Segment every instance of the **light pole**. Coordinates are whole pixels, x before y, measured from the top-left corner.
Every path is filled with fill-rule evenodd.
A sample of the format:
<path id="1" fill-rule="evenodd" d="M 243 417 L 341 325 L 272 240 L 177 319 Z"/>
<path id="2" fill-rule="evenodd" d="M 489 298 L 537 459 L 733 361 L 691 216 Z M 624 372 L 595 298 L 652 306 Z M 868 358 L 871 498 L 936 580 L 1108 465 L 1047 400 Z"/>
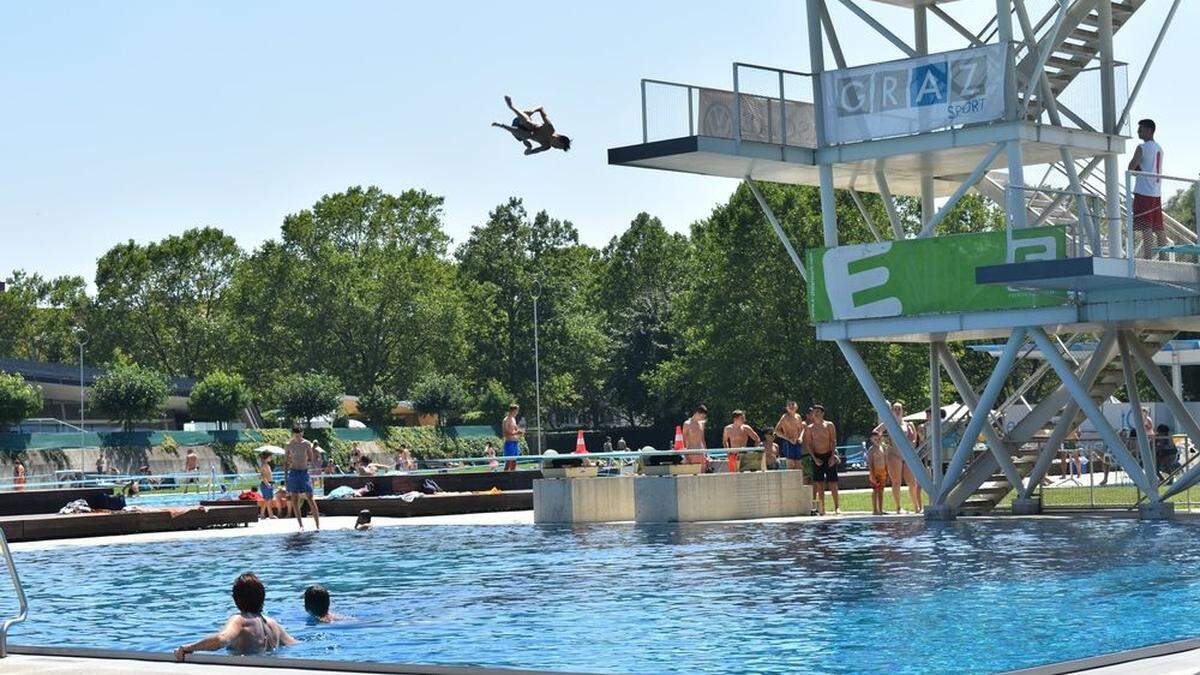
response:
<path id="1" fill-rule="evenodd" d="M 81 470 L 83 470 L 83 458 L 82 451 L 84 443 L 84 435 L 85 431 L 84 420 L 84 403 L 85 399 L 84 382 L 84 346 L 87 342 L 87 331 L 77 326 L 72 329 L 79 348 L 79 409 L 80 450 Z"/>
<path id="2" fill-rule="evenodd" d="M 537 430 L 537 454 L 542 455 L 542 431 L 540 397 L 540 364 L 539 341 L 538 310 L 538 300 L 541 289 L 540 281 L 535 281 L 533 292 L 534 343 L 535 371 L 535 410 Z"/>

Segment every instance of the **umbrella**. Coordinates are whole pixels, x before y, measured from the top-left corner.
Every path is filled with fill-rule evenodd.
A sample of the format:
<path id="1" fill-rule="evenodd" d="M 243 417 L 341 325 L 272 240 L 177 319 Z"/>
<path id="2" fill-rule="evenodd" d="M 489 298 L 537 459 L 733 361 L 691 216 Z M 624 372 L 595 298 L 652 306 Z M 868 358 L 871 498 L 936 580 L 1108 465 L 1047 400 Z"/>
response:
<path id="1" fill-rule="evenodd" d="M 280 447 L 272 445 L 264 445 L 257 448 L 253 451 L 256 456 L 265 452 L 274 455 L 285 455 L 286 451 Z"/>

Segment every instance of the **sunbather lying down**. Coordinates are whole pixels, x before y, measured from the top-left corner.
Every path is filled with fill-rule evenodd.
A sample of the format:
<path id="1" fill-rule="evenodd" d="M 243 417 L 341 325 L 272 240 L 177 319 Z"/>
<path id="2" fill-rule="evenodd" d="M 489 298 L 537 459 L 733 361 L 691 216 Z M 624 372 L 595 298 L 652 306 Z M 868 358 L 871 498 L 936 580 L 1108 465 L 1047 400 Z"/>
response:
<path id="1" fill-rule="evenodd" d="M 506 130 L 525 146 L 524 154 L 530 155 L 546 151 L 555 148 L 565 151 L 569 151 L 571 144 L 571 139 L 565 135 L 557 134 L 542 105 L 525 111 L 515 107 L 510 96 L 505 96 L 505 101 L 508 106 L 516 115 L 511 125 L 492 122 L 492 126 Z M 536 123 L 533 119 L 533 114 L 539 114 L 542 123 Z M 537 148 L 533 148 L 532 140 L 539 144 Z"/>

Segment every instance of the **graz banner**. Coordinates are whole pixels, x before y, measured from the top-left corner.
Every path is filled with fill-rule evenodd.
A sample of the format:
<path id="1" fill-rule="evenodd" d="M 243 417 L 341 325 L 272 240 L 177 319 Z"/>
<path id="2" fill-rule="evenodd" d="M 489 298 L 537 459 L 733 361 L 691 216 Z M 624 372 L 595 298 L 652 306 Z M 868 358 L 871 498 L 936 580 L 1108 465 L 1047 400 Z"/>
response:
<path id="1" fill-rule="evenodd" d="M 826 143 L 836 144 L 917 133 L 957 125 L 993 121 L 1005 115 L 1005 65 L 1008 60 L 1006 43 L 986 46 L 822 73 L 822 95 Z"/>
<path id="2" fill-rule="evenodd" d="M 980 285 L 975 282 L 976 267 L 1026 261 L 1065 258 L 1065 230 L 1060 225 L 1019 230 L 964 234 L 816 249 L 805 252 L 810 290 L 808 296 L 810 315 L 814 323 L 854 319 L 891 317 L 941 313 L 1031 308 L 1062 305 L 1068 301 L 1065 291 L 1011 289 L 1002 285 Z"/>

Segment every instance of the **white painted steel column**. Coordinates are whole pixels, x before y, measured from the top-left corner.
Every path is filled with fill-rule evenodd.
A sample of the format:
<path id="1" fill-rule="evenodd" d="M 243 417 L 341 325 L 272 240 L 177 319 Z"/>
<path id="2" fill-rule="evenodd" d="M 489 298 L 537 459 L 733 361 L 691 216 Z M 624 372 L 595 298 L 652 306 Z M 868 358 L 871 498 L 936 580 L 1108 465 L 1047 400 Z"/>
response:
<path id="1" fill-rule="evenodd" d="M 1152 502 L 1159 501 L 1158 495 L 1148 481 L 1134 457 L 1129 453 L 1122 440 L 1108 422 L 1101 411 L 1060 353 L 1040 327 L 1030 327 L 1029 333 L 1068 391 L 1095 428 L 1108 447 L 1109 453 L 1113 455 L 1130 477 Z"/>
<path id="2" fill-rule="evenodd" d="M 921 196 L 921 213 L 922 227 L 928 224 L 936 214 L 935 196 L 932 172 L 928 167 L 922 167 L 920 184 Z M 929 54 L 928 41 L 928 14 L 927 7 L 923 5 L 913 7 L 914 21 L 914 46 L 918 55 L 925 55 Z M 931 231 L 930 236 L 935 235 Z"/>
<path id="3" fill-rule="evenodd" d="M 945 344 L 931 340 L 929 347 L 930 391 L 930 416 L 926 423 L 930 433 L 931 463 L 933 482 L 940 485 L 942 479 L 943 469 L 941 415 L 941 370 L 938 358 L 939 345 Z"/>
<path id="4" fill-rule="evenodd" d="M 1116 93 L 1114 71 L 1115 63 L 1113 51 L 1112 0 L 1099 0 L 1097 7 L 1099 15 L 1100 49 L 1100 69 L 1102 105 L 1103 131 L 1108 134 L 1117 134 Z M 1121 177 L 1117 153 L 1111 153 L 1104 156 L 1106 215 L 1108 222 L 1108 255 L 1113 258 L 1120 258 L 1124 256 L 1124 248 L 1122 244 L 1122 223 L 1120 209 L 1120 193 Z M 1126 242 L 1131 247 L 1134 242 Z"/>
<path id="5" fill-rule="evenodd" d="M 1008 141 L 1004 145 L 1007 158 L 1008 178 L 1008 187 L 1006 191 L 1005 208 L 1009 229 L 1022 229 L 1026 226 L 1025 195 L 1023 189 L 1025 185 L 1023 167 L 1023 153 L 1019 141 Z M 1011 43 L 1014 39 L 1011 0 L 996 0 L 997 24 L 998 38 L 1001 43 Z M 1017 91 L 1016 86 L 1006 87 L 1006 95 L 1012 97 L 1005 108 L 1014 112 L 1018 110 Z M 1005 68 L 1010 71 L 1014 69 L 1013 63 L 1008 63 Z M 1015 85 L 1015 75 L 1008 80 Z"/>
<path id="6" fill-rule="evenodd" d="M 985 424 L 990 424 L 990 413 L 999 395 L 1023 344 L 1026 331 L 1024 327 L 1015 327 L 981 395 L 972 410 L 970 419 L 948 468 L 935 499 L 936 504 L 943 504 L 949 493 L 949 486 L 959 478 L 972 449 Z"/>
<path id="7" fill-rule="evenodd" d="M 817 151 L 826 146 L 823 88 L 821 78 L 824 68 L 823 38 L 821 28 L 822 15 L 826 12 L 825 0 L 806 0 L 810 64 L 814 102 L 814 115 Z M 824 245 L 829 246 L 838 246 L 838 234 L 832 165 L 825 163 L 818 165 L 820 184 L 820 196 L 823 226 Z"/>
<path id="8" fill-rule="evenodd" d="M 883 394 L 873 376 L 852 342 L 846 339 L 838 339 L 836 342 L 872 405 L 887 429 L 892 441 L 897 444 L 903 457 L 923 490 L 930 494 L 934 494 L 936 489 L 918 454 L 891 412 L 889 403 Z"/>

